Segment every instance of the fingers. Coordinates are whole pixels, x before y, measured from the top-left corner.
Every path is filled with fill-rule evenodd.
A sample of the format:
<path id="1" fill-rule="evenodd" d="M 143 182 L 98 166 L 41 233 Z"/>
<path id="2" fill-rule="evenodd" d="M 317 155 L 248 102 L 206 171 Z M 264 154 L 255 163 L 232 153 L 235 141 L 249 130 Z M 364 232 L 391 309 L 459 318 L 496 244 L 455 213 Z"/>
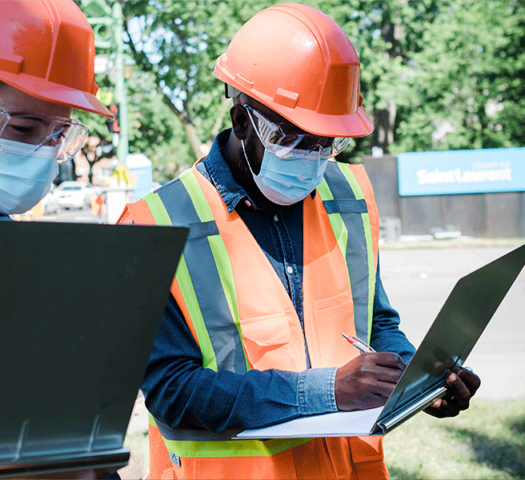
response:
<path id="1" fill-rule="evenodd" d="M 460 410 L 464 410 L 468 408 L 471 396 L 472 396 L 470 391 L 458 375 L 452 372 L 453 373 L 449 373 L 446 379 L 446 385 L 449 390 L 450 400 L 454 400 L 454 402 L 458 409 L 458 414 Z"/>
<path id="2" fill-rule="evenodd" d="M 377 365 L 399 370 L 403 371 L 406 367 L 405 363 L 400 356 L 394 353 L 386 352 L 381 352 L 373 354 L 374 358 Z M 369 353 L 364 355 L 370 355 Z"/>
<path id="3" fill-rule="evenodd" d="M 431 406 L 427 407 L 424 411 L 428 414 L 437 418 L 453 417 L 458 415 L 460 411 L 455 404 L 448 401 L 445 396 L 444 398 L 435 400 Z"/>
<path id="4" fill-rule="evenodd" d="M 431 404 L 425 411 L 427 413 L 438 418 L 451 417 L 458 415 L 460 411 L 468 409 L 470 404 L 470 400 L 479 388 L 481 382 L 478 376 L 468 369 L 458 367 L 454 367 L 450 373 L 446 376 L 446 385 L 448 392 L 442 399 L 438 399 Z"/>
<path id="5" fill-rule="evenodd" d="M 384 405 L 400 378 L 405 366 L 401 358 L 396 354 L 384 352 L 363 354 L 338 369 L 336 373 L 335 386 L 336 403 L 340 410 L 351 410 L 366 409 Z"/>
<path id="6" fill-rule="evenodd" d="M 371 360 L 373 363 L 374 378 L 380 382 L 390 383 L 394 385 L 398 383 L 400 377 L 405 367 L 403 360 L 396 354 L 385 352 L 379 353 L 369 353 L 361 355 L 363 356 L 368 356 L 372 355 Z M 364 360 L 369 360 L 365 358 Z"/>
<path id="7" fill-rule="evenodd" d="M 456 372 L 457 374 L 469 390 L 472 397 L 480 387 L 481 382 L 480 378 L 469 369 L 467 368 L 459 368 L 459 371 Z"/>

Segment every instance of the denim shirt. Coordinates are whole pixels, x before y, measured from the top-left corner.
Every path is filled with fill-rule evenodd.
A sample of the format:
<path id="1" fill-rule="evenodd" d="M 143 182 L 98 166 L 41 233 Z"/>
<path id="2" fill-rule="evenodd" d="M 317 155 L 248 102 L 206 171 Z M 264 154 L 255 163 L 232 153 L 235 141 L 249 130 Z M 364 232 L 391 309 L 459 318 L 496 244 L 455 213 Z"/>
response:
<path id="1" fill-rule="evenodd" d="M 242 375 L 222 370 L 217 372 L 203 368 L 201 352 L 190 331 L 172 295 L 169 300 L 151 355 L 142 389 L 148 410 L 157 420 L 172 428 L 204 427 L 217 433 L 229 428 L 253 428 L 270 425 L 302 416 L 337 411 L 334 389 L 334 382 L 337 368 L 309 368 L 299 373 L 272 369 L 264 371 L 252 370 Z M 197 168 L 217 189 L 230 212 L 236 210 L 268 258 L 284 285 L 302 322 L 303 318 L 302 291 L 303 256 L 302 215 L 302 202 L 283 209 L 275 215 L 267 215 L 256 207 L 255 203 L 241 186 L 236 183 L 219 149 L 227 142 L 231 130 L 225 130 L 218 135 L 208 156 L 197 164 Z M 373 312 L 371 346 L 378 351 L 397 352 L 406 363 L 416 350 L 399 329 L 399 315 L 390 305 L 380 280 L 378 266 Z M 333 341 L 345 341 L 342 337 Z"/>

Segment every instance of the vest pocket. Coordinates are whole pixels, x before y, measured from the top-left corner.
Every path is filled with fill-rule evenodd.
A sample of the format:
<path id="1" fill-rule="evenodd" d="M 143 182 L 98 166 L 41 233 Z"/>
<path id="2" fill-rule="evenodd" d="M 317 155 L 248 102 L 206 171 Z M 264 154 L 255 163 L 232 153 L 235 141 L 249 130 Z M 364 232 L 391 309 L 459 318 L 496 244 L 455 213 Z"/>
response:
<path id="1" fill-rule="evenodd" d="M 353 301 L 349 291 L 345 291 L 328 298 L 315 300 L 313 304 L 313 314 L 314 320 L 313 325 L 309 326 L 312 330 L 313 335 L 308 339 L 308 345 L 312 367 L 331 367 L 340 366 L 346 363 L 358 354 L 357 350 L 342 338 L 342 333 L 354 334 L 355 330 L 353 323 Z"/>
<path id="2" fill-rule="evenodd" d="M 290 329 L 287 318 L 284 314 L 273 314 L 259 317 L 245 319 L 241 319 L 241 329 L 245 348 L 249 362 L 253 368 L 260 370 L 275 368 L 286 370 L 290 368 L 289 355 Z"/>

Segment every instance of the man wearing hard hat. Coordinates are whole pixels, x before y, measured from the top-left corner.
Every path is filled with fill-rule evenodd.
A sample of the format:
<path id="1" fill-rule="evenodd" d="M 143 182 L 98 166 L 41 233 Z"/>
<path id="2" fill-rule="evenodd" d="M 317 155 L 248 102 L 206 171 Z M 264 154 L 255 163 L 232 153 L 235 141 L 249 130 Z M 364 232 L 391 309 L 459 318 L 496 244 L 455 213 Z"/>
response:
<path id="1" fill-rule="evenodd" d="M 381 437 L 250 440 L 221 441 L 221 431 L 266 426 L 302 416 L 383 406 L 415 350 L 398 327 L 399 317 L 390 306 L 379 277 L 378 258 L 379 218 L 371 186 L 363 167 L 336 163 L 333 158 L 347 146 L 350 138 L 370 134 L 374 126 L 361 104 L 359 60 L 349 39 L 332 19 L 311 7 L 283 3 L 259 12 L 239 30 L 226 51 L 217 61 L 215 75 L 226 84 L 226 95 L 233 98 L 232 129 L 219 133 L 209 155 L 169 184 L 128 207 L 120 220 L 125 223 L 186 224 L 191 229 L 142 388 L 150 414 L 150 478 L 247 479 L 372 479 L 389 478 L 384 462 Z M 448 378 L 450 395 L 432 407 L 437 416 L 453 415 L 466 408 L 479 383 L 478 377 L 463 369 Z M 342 331 L 359 337 L 379 352 L 362 355 L 341 337 Z M 212 442 L 208 430 L 217 434 Z"/>
<path id="2" fill-rule="evenodd" d="M 94 36 L 88 21 L 72 0 L 1 0 L 0 5 L 0 216 L 23 213 L 37 204 L 50 190 L 52 182 L 58 173 L 58 163 L 73 158 L 88 133 L 87 127 L 70 118 L 73 107 L 113 118 L 112 113 L 96 98 L 97 86 L 94 81 Z"/>

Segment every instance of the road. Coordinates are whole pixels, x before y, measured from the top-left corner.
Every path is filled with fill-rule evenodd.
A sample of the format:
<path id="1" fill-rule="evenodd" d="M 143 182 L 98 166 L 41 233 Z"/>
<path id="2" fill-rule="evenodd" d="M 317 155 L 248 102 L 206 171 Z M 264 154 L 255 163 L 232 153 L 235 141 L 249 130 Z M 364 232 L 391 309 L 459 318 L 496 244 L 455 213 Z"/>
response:
<path id="1" fill-rule="evenodd" d="M 401 318 L 401 327 L 415 346 L 418 346 L 457 281 L 463 276 L 512 250 L 514 247 L 482 248 L 411 249 L 381 250 L 381 276 L 392 306 L 399 311 Z M 493 399 L 525 397 L 525 273 L 522 271 L 482 335 L 466 362 L 482 378 L 482 384 L 476 396 Z"/>

